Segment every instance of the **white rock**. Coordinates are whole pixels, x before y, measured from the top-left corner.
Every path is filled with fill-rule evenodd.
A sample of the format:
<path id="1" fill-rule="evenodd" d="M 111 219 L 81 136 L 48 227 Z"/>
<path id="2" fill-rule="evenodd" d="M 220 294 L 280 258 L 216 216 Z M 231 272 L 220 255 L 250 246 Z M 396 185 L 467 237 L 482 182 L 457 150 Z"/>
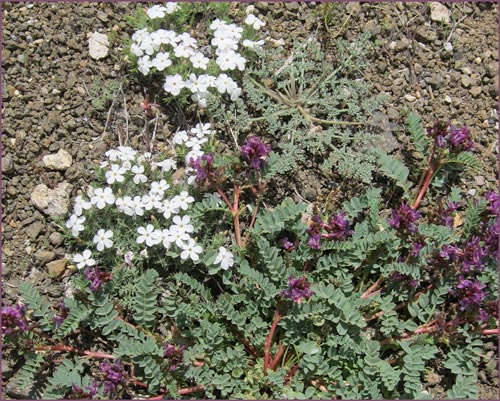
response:
<path id="1" fill-rule="evenodd" d="M 445 102 L 449 104 L 453 103 L 452 102 L 452 98 L 448 95 L 446 95 L 444 99 Z"/>
<path id="2" fill-rule="evenodd" d="M 446 42 L 443 46 L 445 50 L 449 52 L 453 51 L 453 46 L 450 42 Z"/>
<path id="3" fill-rule="evenodd" d="M 63 171 L 70 167 L 72 163 L 72 156 L 68 152 L 61 148 L 56 154 L 52 154 L 44 156 L 42 160 L 46 168 L 54 170 L 58 170 Z"/>
<path id="4" fill-rule="evenodd" d="M 431 2 L 429 5 L 431 13 L 430 18 L 434 21 L 439 22 L 443 22 L 448 24 L 450 21 L 450 12 L 442 3 L 436 2 Z"/>
<path id="5" fill-rule="evenodd" d="M 70 193 L 73 185 L 65 182 L 59 184 L 55 189 L 50 189 L 44 184 L 37 185 L 31 195 L 31 200 L 35 207 L 47 215 L 54 217 L 64 217 L 68 214 L 70 203 Z"/>
<path id="6" fill-rule="evenodd" d="M 416 99 L 416 97 L 410 94 L 407 94 L 403 97 L 409 102 L 414 102 Z"/>
<path id="7" fill-rule="evenodd" d="M 108 55 L 109 49 L 109 43 L 107 35 L 97 32 L 93 32 L 90 36 L 88 40 L 89 46 L 89 56 L 96 60 L 104 58 Z"/>
<path id="8" fill-rule="evenodd" d="M 467 194 L 471 196 L 475 196 L 476 192 L 476 189 L 473 188 L 469 190 L 468 189 Z"/>

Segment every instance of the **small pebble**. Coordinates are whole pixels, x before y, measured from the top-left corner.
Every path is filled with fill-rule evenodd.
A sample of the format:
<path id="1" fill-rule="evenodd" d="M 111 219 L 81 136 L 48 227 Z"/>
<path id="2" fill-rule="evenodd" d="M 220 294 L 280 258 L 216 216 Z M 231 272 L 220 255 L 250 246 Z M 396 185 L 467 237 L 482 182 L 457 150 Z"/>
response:
<path id="1" fill-rule="evenodd" d="M 406 94 L 404 97 L 406 101 L 407 100 L 409 102 L 414 102 L 416 99 L 416 97 L 410 94 Z"/>
<path id="2" fill-rule="evenodd" d="M 476 192 L 476 189 L 473 188 L 469 190 L 468 189 L 467 194 L 471 196 L 475 196 Z"/>

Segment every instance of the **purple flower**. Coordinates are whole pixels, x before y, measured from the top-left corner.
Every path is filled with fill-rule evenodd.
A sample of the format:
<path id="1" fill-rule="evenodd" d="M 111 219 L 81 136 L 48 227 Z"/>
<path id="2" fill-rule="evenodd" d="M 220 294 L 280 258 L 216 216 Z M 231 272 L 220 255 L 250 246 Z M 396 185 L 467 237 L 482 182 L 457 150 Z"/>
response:
<path id="1" fill-rule="evenodd" d="M 446 143 L 445 139 L 443 135 L 438 135 L 436 138 L 436 145 L 440 148 L 444 148 L 446 147 Z"/>
<path id="2" fill-rule="evenodd" d="M 104 394 L 108 395 L 112 395 L 115 391 L 117 385 L 123 383 L 124 375 L 123 368 L 122 364 L 120 360 L 115 360 L 113 364 L 106 362 L 101 363 L 100 368 L 101 368 L 102 380 L 104 383 Z"/>
<path id="3" fill-rule="evenodd" d="M 289 241 L 288 237 L 285 237 L 280 240 L 279 239 L 279 243 L 284 250 L 287 251 L 291 251 L 294 249 L 294 245 L 293 243 Z"/>
<path id="4" fill-rule="evenodd" d="M 487 250 L 483 248 L 480 244 L 480 240 L 478 237 L 474 237 L 464 245 L 461 257 L 463 270 L 467 272 L 475 268 L 481 270 L 484 268 L 483 263 L 483 258 L 488 255 Z"/>
<path id="5" fill-rule="evenodd" d="M 70 397 L 70 399 L 92 399 L 97 393 L 97 383 L 94 379 L 92 386 L 87 386 L 83 388 L 74 384 L 72 384 L 72 393 Z"/>
<path id="6" fill-rule="evenodd" d="M 402 203 L 398 209 L 393 209 L 391 217 L 387 219 L 387 223 L 392 227 L 397 229 L 406 230 L 411 233 L 415 233 L 416 231 L 415 223 L 420 216 L 419 212 L 413 209 L 406 203 Z"/>
<path id="7" fill-rule="evenodd" d="M 457 202 L 448 202 L 445 209 L 442 211 L 442 215 L 441 216 L 443 224 L 449 227 L 453 228 L 454 226 L 454 213 L 460 206 L 461 205 Z"/>
<path id="8" fill-rule="evenodd" d="M 463 128 L 458 128 L 451 126 L 449 135 L 448 140 L 451 146 L 460 150 L 473 150 L 474 148 L 472 141 L 470 137 L 470 132 L 467 126 L 461 127 Z"/>
<path id="9" fill-rule="evenodd" d="M 454 261 L 458 259 L 458 255 L 460 254 L 460 251 L 458 247 L 451 245 L 447 244 L 442 247 L 442 248 L 439 252 L 439 256 L 444 260 L 453 262 Z"/>
<path id="10" fill-rule="evenodd" d="M 195 170 L 196 174 L 196 180 L 203 183 L 209 181 L 215 177 L 215 171 L 213 167 L 214 159 L 214 153 L 212 152 L 206 156 L 206 154 L 202 156 L 195 159 L 191 158 L 190 161 L 190 166 Z"/>
<path id="11" fill-rule="evenodd" d="M 486 228 L 486 234 L 484 238 L 485 245 L 488 249 L 489 254 L 494 254 L 498 253 L 499 240 L 500 232 L 500 226 L 496 221 L 495 224 L 491 225 Z"/>
<path id="12" fill-rule="evenodd" d="M 15 304 L 17 305 L 4 307 L 2 309 L 2 327 L 3 333 L 7 335 L 17 331 L 22 333 L 28 330 L 28 324 L 26 320 L 25 314 L 26 310 L 24 306 Z"/>
<path id="13" fill-rule="evenodd" d="M 482 301 L 489 295 L 489 291 L 482 291 L 486 286 L 482 283 L 476 279 L 465 279 L 461 274 L 458 279 L 458 283 L 455 289 L 451 290 L 452 294 L 458 298 L 459 300 L 460 309 L 463 311 L 479 307 Z"/>
<path id="14" fill-rule="evenodd" d="M 346 214 L 342 210 L 334 216 L 329 218 L 328 223 L 324 227 L 328 234 L 323 235 L 324 238 L 329 239 L 344 239 L 353 233 L 349 228 L 349 221 L 345 218 Z"/>
<path id="15" fill-rule="evenodd" d="M 291 299 L 294 303 L 300 304 L 303 299 L 307 299 L 315 294 L 310 289 L 311 284 L 307 282 L 305 277 L 303 276 L 297 279 L 296 280 L 292 274 L 289 278 L 289 283 L 287 289 L 281 292 L 281 296 Z"/>
<path id="16" fill-rule="evenodd" d="M 500 204 L 499 197 L 498 193 L 492 191 L 487 194 L 486 195 L 486 199 L 488 207 L 488 210 L 491 214 L 499 216 L 500 214 Z"/>
<path id="17" fill-rule="evenodd" d="M 311 235 L 308 241 L 308 244 L 310 248 L 318 250 L 321 249 L 321 234 L 313 234 L 315 235 Z"/>
<path id="18" fill-rule="evenodd" d="M 64 299 L 61 299 L 55 306 L 55 308 L 59 310 L 59 314 L 54 317 L 54 320 L 56 327 L 59 327 L 64 321 L 68 315 L 70 310 L 71 309 L 67 307 L 64 302 Z"/>
<path id="19" fill-rule="evenodd" d="M 90 283 L 89 288 L 91 291 L 96 292 L 100 289 L 103 282 L 107 282 L 111 280 L 111 274 L 108 272 L 101 271 L 98 266 L 94 266 L 96 267 L 92 270 L 88 267 L 85 269 L 84 273 L 87 279 Z"/>
<path id="20" fill-rule="evenodd" d="M 423 244 L 419 242 L 414 242 L 412 246 L 412 251 L 411 249 L 410 255 L 413 257 L 418 257 L 419 254 L 421 249 L 424 247 L 424 244 Z"/>
<path id="21" fill-rule="evenodd" d="M 259 137 L 253 136 L 248 139 L 247 143 L 240 147 L 240 156 L 249 166 L 252 170 L 260 171 L 267 162 L 266 159 L 268 155 L 271 151 L 271 146 L 262 142 Z"/>
<path id="22" fill-rule="evenodd" d="M 169 371 L 175 371 L 183 362 L 183 354 L 186 347 L 178 345 L 170 344 L 169 342 L 165 342 L 164 347 L 165 347 L 164 358 L 168 359 L 169 365 Z"/>

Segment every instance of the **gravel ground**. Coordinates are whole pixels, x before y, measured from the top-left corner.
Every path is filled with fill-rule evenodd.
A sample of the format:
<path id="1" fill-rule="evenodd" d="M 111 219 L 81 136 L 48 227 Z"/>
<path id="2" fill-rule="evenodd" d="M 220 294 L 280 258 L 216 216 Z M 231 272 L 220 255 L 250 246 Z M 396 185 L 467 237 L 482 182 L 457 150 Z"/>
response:
<path id="1" fill-rule="evenodd" d="M 129 3 L 3 3 L 2 72 L 3 125 L 2 148 L 2 247 L 3 301 L 10 304 L 17 298 L 19 282 L 31 280 L 57 299 L 70 275 L 66 265 L 64 245 L 54 215 L 65 219 L 69 202 L 91 178 L 90 167 L 108 149 L 129 134 L 132 144 L 141 145 L 142 121 L 140 105 L 145 90 L 131 78 L 123 62 L 121 40 L 132 34 L 123 17 L 140 5 Z M 498 187 L 498 12 L 496 3 L 447 3 L 444 11 L 450 23 L 435 22 L 429 3 L 293 3 L 283 4 L 261 3 L 255 7 L 266 18 L 273 18 L 274 22 L 266 27 L 270 38 L 288 40 L 291 34 L 307 37 L 312 34 L 326 43 L 333 38 L 350 38 L 362 31 L 370 31 L 375 48 L 368 69 L 362 73 L 378 92 L 387 95 L 387 103 L 374 117 L 389 150 L 396 151 L 405 145 L 403 112 L 412 108 L 421 116 L 426 127 L 438 119 L 449 120 L 454 124 L 468 125 L 476 143 L 482 170 L 464 178 L 461 183 L 463 190 L 480 194 Z M 496 363 L 497 347 L 492 341 L 485 350 L 491 361 L 485 361 L 480 393 L 481 398 L 497 398 L 498 374 Z M 91 59 L 88 52 L 88 35 L 97 31 L 107 34 L 111 43 L 110 55 L 100 60 Z M 445 396 L 440 391 L 439 365 L 429 376 L 429 389 L 435 397 Z M 3 361 L 4 380 L 16 372 L 10 361 Z M 60 199 L 55 211 L 43 203 L 47 196 Z M 55 162 L 43 158 L 61 151 Z M 314 189 L 319 196 L 323 188 L 317 185 Z"/>

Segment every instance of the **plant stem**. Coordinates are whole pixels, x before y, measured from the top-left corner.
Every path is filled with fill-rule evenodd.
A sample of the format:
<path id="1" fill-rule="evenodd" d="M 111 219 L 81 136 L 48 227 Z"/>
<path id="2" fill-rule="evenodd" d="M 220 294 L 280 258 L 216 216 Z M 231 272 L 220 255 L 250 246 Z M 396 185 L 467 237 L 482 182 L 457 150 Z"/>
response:
<path id="1" fill-rule="evenodd" d="M 264 356 L 264 369 L 263 371 L 264 375 L 267 375 L 267 370 L 269 366 L 270 368 L 270 350 L 273 336 L 276 329 L 278 323 L 282 316 L 280 314 L 278 310 L 278 306 L 277 305 L 272 323 L 269 334 L 266 339 L 266 342 Z"/>
<path id="2" fill-rule="evenodd" d="M 487 335 L 498 335 L 498 328 L 494 328 L 496 329 L 483 329 L 481 330 L 481 334 L 486 336 Z"/>
<path id="3" fill-rule="evenodd" d="M 115 359 L 117 358 L 113 355 L 90 351 L 81 350 L 68 346 L 60 344 L 61 345 L 49 346 L 41 346 L 35 347 L 35 350 L 40 351 L 56 351 L 71 352 L 76 353 L 79 355 L 85 356 L 90 358 L 111 359 Z"/>

